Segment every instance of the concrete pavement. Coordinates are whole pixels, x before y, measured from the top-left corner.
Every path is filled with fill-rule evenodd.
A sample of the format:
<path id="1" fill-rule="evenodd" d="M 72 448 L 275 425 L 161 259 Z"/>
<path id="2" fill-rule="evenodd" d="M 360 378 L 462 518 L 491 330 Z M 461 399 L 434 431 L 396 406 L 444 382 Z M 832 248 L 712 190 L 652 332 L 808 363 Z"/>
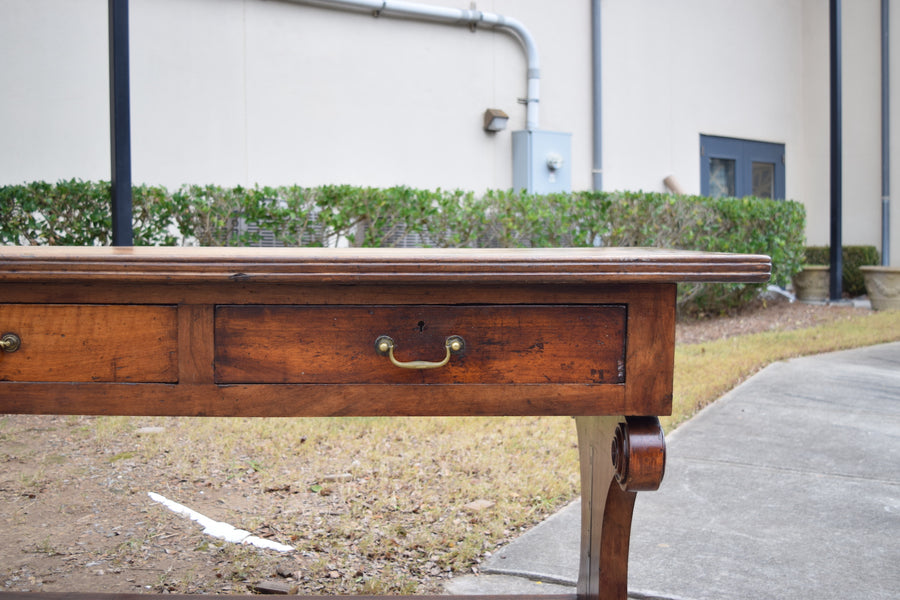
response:
<path id="1" fill-rule="evenodd" d="M 900 597 L 900 342 L 771 364 L 667 437 L 668 459 L 665 478 L 659 491 L 638 494 L 632 533 L 629 588 L 632 598 L 668 600 L 787 599 L 846 600 L 855 598 L 893 600 Z M 459 594 L 498 593 L 573 593 L 578 568 L 580 507 L 577 501 L 493 555 L 481 568 L 482 575 L 454 578 L 447 590 Z"/>

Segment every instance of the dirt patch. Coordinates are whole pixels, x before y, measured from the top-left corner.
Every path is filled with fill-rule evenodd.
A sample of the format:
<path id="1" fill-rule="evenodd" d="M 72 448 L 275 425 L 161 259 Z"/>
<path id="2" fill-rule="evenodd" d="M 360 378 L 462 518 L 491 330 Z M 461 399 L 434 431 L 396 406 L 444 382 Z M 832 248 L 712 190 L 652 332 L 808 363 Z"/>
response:
<path id="1" fill-rule="evenodd" d="M 571 469 L 576 460 L 571 439 L 545 430 L 535 421 L 519 421 L 533 438 L 546 439 L 551 449 L 527 449 L 504 446 L 503 438 L 488 421 L 477 440 L 454 440 L 453 451 L 435 440 L 453 438 L 452 426 L 419 437 L 373 433 L 361 425 L 354 437 L 374 436 L 370 445 L 381 461 L 370 464 L 325 441 L 292 434 L 284 447 L 269 451 L 295 458 L 296 470 L 263 468 L 236 444 L 217 457 L 175 455 L 194 433 L 190 420 L 101 418 L 17 415 L 0 418 L 0 522 L 5 538 L 0 547 L 0 589 L 20 591 L 62 591 L 247 593 L 265 581 L 269 587 L 314 594 L 440 593 L 448 577 L 477 570 L 479 560 L 558 508 L 578 488 L 575 478 L 560 482 L 559 487 L 518 494 L 482 483 L 524 460 L 546 465 L 546 471 Z M 677 343 L 686 344 L 775 329 L 798 329 L 870 312 L 860 307 L 793 304 L 776 298 L 729 317 L 678 323 Z M 148 497 L 151 490 L 208 516 L 297 549 L 287 554 L 229 543 L 203 534 L 199 525 L 169 511 Z M 339 457 L 331 472 L 304 472 L 302 456 Z M 473 457 L 494 454 L 496 465 Z M 434 456 L 448 454 L 459 455 L 439 462 Z"/>

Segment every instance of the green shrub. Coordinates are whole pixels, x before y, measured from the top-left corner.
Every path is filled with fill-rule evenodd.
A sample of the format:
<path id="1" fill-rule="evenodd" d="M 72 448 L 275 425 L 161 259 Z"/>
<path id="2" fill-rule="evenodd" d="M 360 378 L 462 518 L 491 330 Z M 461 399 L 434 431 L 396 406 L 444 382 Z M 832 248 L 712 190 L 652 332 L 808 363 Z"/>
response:
<path id="1" fill-rule="evenodd" d="M 785 286 L 802 264 L 805 211 L 800 203 L 751 198 L 709 198 L 634 192 L 580 192 L 542 196 L 494 190 L 477 197 L 472 192 L 414 189 L 403 186 L 383 189 L 347 186 L 227 188 L 213 185 L 184 185 L 172 193 L 159 186 L 137 186 L 132 194 L 135 245 L 168 245 L 241 246 L 261 244 L 264 234 L 267 242 L 287 246 L 334 246 L 340 238 L 359 247 L 417 246 L 450 247 L 530 247 L 645 246 L 693 250 L 766 254 L 773 258 L 772 283 Z M 54 184 L 39 182 L 18 186 L 0 187 L 0 244 L 106 245 L 110 243 L 109 183 L 71 180 Z M 761 285 L 685 283 L 679 287 L 678 309 L 689 314 L 719 313 L 736 309 L 757 296 Z"/>
<path id="2" fill-rule="evenodd" d="M 74 179 L 51 184 L 40 182 L 0 187 L 0 244 L 98 246 L 112 244 L 110 193 L 110 182 L 85 182 Z M 174 245 L 178 239 L 170 229 L 178 212 L 165 188 L 150 186 L 134 186 L 132 204 L 134 241 L 135 245 Z"/>
<path id="3" fill-rule="evenodd" d="M 53 184 L 38 182 L 0 188 L 0 239 L 4 243 L 35 245 L 107 245 L 111 243 L 111 216 L 109 202 L 109 184 L 104 182 L 92 183 L 73 179 Z"/>
<path id="4" fill-rule="evenodd" d="M 648 246 L 719 252 L 731 252 L 770 255 L 773 265 L 770 283 L 785 287 L 802 265 L 805 222 L 805 209 L 800 203 L 756 198 L 710 198 L 641 193 L 611 194 L 608 215 L 611 226 L 605 243 L 612 246 Z M 685 283 L 680 285 L 678 302 L 681 312 L 696 315 L 725 312 L 739 308 L 756 297 L 766 285 Z"/>
<path id="5" fill-rule="evenodd" d="M 859 266 L 880 265 L 880 256 L 875 246 L 842 246 L 842 287 L 844 292 L 851 296 L 859 296 L 866 293 L 863 273 L 859 270 Z M 804 264 L 813 264 L 826 265 L 830 264 L 830 246 L 809 246 L 804 249 Z"/>

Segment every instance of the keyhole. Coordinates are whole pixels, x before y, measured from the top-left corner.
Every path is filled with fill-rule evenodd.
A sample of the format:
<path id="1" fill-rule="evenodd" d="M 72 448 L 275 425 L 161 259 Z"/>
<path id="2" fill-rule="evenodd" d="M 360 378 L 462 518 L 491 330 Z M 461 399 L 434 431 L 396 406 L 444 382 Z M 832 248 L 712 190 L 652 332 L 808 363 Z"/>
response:
<path id="1" fill-rule="evenodd" d="M 419 321 L 417 325 L 418 331 L 423 332 L 425 327 L 425 322 L 423 321 Z"/>

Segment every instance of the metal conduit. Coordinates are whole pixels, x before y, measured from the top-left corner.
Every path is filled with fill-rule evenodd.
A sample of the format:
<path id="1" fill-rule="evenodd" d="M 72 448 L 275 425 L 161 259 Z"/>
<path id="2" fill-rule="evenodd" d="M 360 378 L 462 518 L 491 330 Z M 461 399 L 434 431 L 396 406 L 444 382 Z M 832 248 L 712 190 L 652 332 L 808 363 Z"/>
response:
<path id="1" fill-rule="evenodd" d="M 537 45 L 531 33 L 516 19 L 485 11 L 439 7 L 403 1 L 388 0 L 284 0 L 291 2 L 340 9 L 359 9 L 368 11 L 377 16 L 413 17 L 443 23 L 465 25 L 484 25 L 511 33 L 520 41 L 526 50 L 527 66 L 526 129 L 535 131 L 539 126 L 540 69 Z"/>
<path id="2" fill-rule="evenodd" d="M 602 68 L 601 53 L 602 47 L 601 24 L 601 0 L 592 0 L 592 111 L 593 125 L 592 140 L 593 146 L 592 187 L 593 191 L 602 191 L 603 187 L 602 123 Z"/>
<path id="3" fill-rule="evenodd" d="M 882 229 L 881 264 L 887 267 L 890 263 L 890 85 L 889 62 L 889 0 L 881 0 L 881 83 L 882 121 L 881 126 L 882 158 Z"/>

